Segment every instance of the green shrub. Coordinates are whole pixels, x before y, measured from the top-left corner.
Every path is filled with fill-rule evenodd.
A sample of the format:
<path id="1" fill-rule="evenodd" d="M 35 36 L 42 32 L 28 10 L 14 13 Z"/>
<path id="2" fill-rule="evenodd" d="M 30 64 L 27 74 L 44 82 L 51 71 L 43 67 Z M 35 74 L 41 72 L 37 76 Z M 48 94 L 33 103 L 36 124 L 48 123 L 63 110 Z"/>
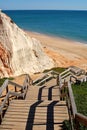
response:
<path id="1" fill-rule="evenodd" d="M 63 123 L 63 127 L 62 125 L 63 129 L 64 130 L 71 130 L 71 125 L 69 120 L 65 120 Z"/>
<path id="2" fill-rule="evenodd" d="M 15 79 L 11 77 L 9 78 L 5 78 L 7 77 L 0 79 L 0 88 L 6 79 L 12 80 Z"/>
<path id="3" fill-rule="evenodd" d="M 58 72 L 59 73 L 63 72 L 66 68 L 56 67 L 48 70 L 44 70 L 44 73 L 48 72 L 52 70 Z"/>
<path id="4" fill-rule="evenodd" d="M 87 116 L 87 82 L 83 83 L 79 84 L 81 85 L 76 84 L 72 85 L 72 87 L 73 91 L 76 104 L 78 112 L 83 114 L 83 115 Z"/>

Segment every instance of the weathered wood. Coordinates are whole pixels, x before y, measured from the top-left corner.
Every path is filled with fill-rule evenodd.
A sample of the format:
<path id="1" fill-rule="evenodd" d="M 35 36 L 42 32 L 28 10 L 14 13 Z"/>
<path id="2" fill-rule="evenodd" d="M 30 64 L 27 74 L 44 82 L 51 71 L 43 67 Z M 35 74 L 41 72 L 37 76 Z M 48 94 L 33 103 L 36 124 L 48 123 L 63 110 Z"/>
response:
<path id="1" fill-rule="evenodd" d="M 1 126 L 2 118 L 2 112 L 1 110 L 0 117 L 0 124 Z"/>
<path id="2" fill-rule="evenodd" d="M 40 76 L 40 77 L 33 81 L 33 84 L 37 83 L 36 82 L 44 80 L 44 79 L 50 75 L 52 75 L 54 78 L 54 75 L 59 75 L 59 73 L 52 70 L 48 72 Z"/>
<path id="3" fill-rule="evenodd" d="M 39 85 L 46 81 L 47 80 L 48 80 L 54 76 L 51 75 L 47 77 L 42 80 L 38 83 L 36 84 Z"/>
<path id="4" fill-rule="evenodd" d="M 34 84 L 39 81 L 43 80 L 44 78 L 48 76 L 48 74 L 49 74 L 54 71 L 51 71 L 53 70 L 50 71 L 46 73 L 41 75 L 40 77 L 33 81 L 33 85 Z"/>
<path id="5" fill-rule="evenodd" d="M 51 82 L 51 80 L 47 83 L 45 83 L 45 87 L 44 88 L 41 86 L 38 87 L 36 86 L 29 87 L 29 90 L 28 87 L 30 85 L 28 84 L 29 80 L 27 79 L 26 79 L 23 85 L 23 93 L 15 92 L 9 92 L 8 90 L 9 95 L 20 96 L 21 96 L 22 93 L 24 98 L 28 88 L 28 94 L 27 96 L 29 99 L 30 100 L 19 100 L 20 101 L 15 100 L 10 102 L 10 105 L 7 110 L 5 115 L 1 126 L 0 129 L 4 128 L 11 129 L 22 129 L 22 130 L 26 129 L 26 125 L 27 127 L 27 129 L 31 129 L 38 130 L 38 128 L 43 130 L 50 129 L 50 128 L 55 130 L 59 128 L 59 127 L 57 126 L 61 124 L 62 125 L 64 120 L 69 119 L 68 114 L 67 106 L 65 101 L 61 101 L 58 99 L 60 95 L 59 91 L 59 87 L 56 84 L 56 80 L 54 77 Z M 15 90 L 16 92 L 16 87 L 18 86 L 15 86 Z M 40 94 L 41 97 L 37 96 Z M 54 76 L 50 74 L 49 76 Z M 62 130 L 62 127 L 60 127 L 61 130 Z M 28 97 L 32 97 L 32 98 L 30 98 Z M 38 99 L 41 98 L 40 100 Z M 49 78 L 48 76 L 47 78 Z M 19 125 L 20 123 L 20 127 Z"/>
<path id="6" fill-rule="evenodd" d="M 19 130 L 19 127 L 16 127 L 20 125 L 21 127 L 22 125 L 23 130 L 27 128 L 23 128 L 23 127 L 25 123 L 25 127 L 29 122 L 29 125 L 31 125 L 31 123 L 33 128 L 35 125 L 39 127 L 41 124 L 42 129 L 44 128 L 42 124 L 44 124 L 45 128 L 49 126 L 51 123 L 52 125 L 50 126 L 55 127 L 55 124 L 61 124 L 61 126 L 63 122 L 66 118 L 67 120 L 69 119 L 68 114 L 67 107 L 65 103 L 65 101 L 53 101 L 55 100 L 49 101 L 45 101 L 41 102 L 41 104 L 36 105 L 38 106 L 33 105 L 34 104 L 36 104 L 36 102 L 34 103 L 32 102 L 32 106 L 30 103 L 30 105 L 26 104 L 26 100 L 21 101 L 22 104 L 23 102 L 23 107 L 22 108 L 19 104 L 20 107 L 18 107 L 18 104 L 15 104 L 16 102 L 16 100 L 14 100 L 14 109 L 11 104 L 8 109 L 7 111 L 4 119 L 1 126 L 3 125 L 5 127 L 7 125 L 8 125 L 7 129 L 10 126 L 12 126 L 12 129 L 16 129 L 15 128 Z M 24 106 L 25 105 L 26 105 L 26 107 L 25 109 Z M 55 130 L 58 128 L 56 126 Z M 30 101 L 27 100 L 28 103 Z M 41 105 L 42 106 L 39 106 L 37 105 Z M 53 103 L 56 102 L 56 104 Z M 32 120 L 33 122 L 33 123 L 32 125 Z M 24 105 L 24 101 L 25 103 Z M 35 110 L 34 108 L 35 106 Z M 62 126 L 61 129 L 62 130 Z M 36 128 L 34 129 L 36 130 Z"/>
<path id="7" fill-rule="evenodd" d="M 5 98 L 0 107 L 0 112 L 1 114 L 3 109 L 5 105 L 5 104 L 7 101 L 9 97 L 9 92 L 8 92 Z"/>
<path id="8" fill-rule="evenodd" d="M 72 108 L 72 110 L 74 118 L 75 118 L 75 114 L 77 113 L 77 110 L 75 102 L 74 97 L 71 86 L 70 82 L 68 82 L 68 88 L 69 96 Z"/>
<path id="9" fill-rule="evenodd" d="M 64 75 L 60 77 L 63 79 L 71 75 L 71 72 L 68 72 Z"/>
<path id="10" fill-rule="evenodd" d="M 0 88 L 0 98 L 2 94 L 2 93 L 6 88 L 8 85 L 9 80 L 8 79 L 6 80 L 5 81 L 1 87 Z"/>
<path id="11" fill-rule="evenodd" d="M 61 73 L 60 72 L 60 76 L 64 75 L 71 70 L 70 69 L 69 67 L 68 69 L 64 71 Z"/>
<path id="12" fill-rule="evenodd" d="M 8 91 L 8 86 L 7 84 L 6 91 L 6 96 L 7 94 L 9 90 Z M 7 104 L 9 105 L 9 97 L 7 100 Z"/>
<path id="13" fill-rule="evenodd" d="M 15 84 L 15 92 L 17 92 L 17 88 Z M 16 98 L 17 100 L 17 95 Z"/>
<path id="14" fill-rule="evenodd" d="M 87 127 L 87 116 L 85 116 L 79 113 L 77 113 L 76 112 L 75 117 L 76 122 L 78 122 Z M 79 129 L 79 128 L 78 127 L 78 129 Z"/>
<path id="15" fill-rule="evenodd" d="M 9 80 L 9 82 L 8 83 L 12 85 L 13 85 L 14 88 L 15 86 L 21 88 L 22 88 L 24 87 L 20 85 Z"/>
<path id="16" fill-rule="evenodd" d="M 29 85 L 31 79 L 29 75 L 26 75 L 23 85 L 23 86 L 20 85 L 9 80 L 6 80 L 3 84 L 0 89 L 0 97 L 1 97 L 4 90 L 6 89 L 6 95 L 2 103 L 1 102 L 0 111 L 0 121 L 2 121 L 2 117 L 3 111 L 4 109 L 2 108 L 4 108 L 6 103 L 7 103 L 9 107 L 9 99 L 10 95 L 14 96 L 15 97 L 23 97 L 23 100 L 25 96 Z M 8 86 L 8 84 L 14 85 L 13 86 L 15 90 L 15 92 L 13 92 L 9 91 Z M 17 87 L 20 88 L 21 88 L 22 92 L 21 93 L 17 92 Z"/>
<path id="17" fill-rule="evenodd" d="M 78 76 L 84 74 L 85 74 L 85 70 L 82 69 L 75 66 L 71 66 L 70 69 L 70 71 L 74 74 Z"/>
<path id="18" fill-rule="evenodd" d="M 38 124 L 36 125 L 39 126 L 43 124 L 45 124 L 45 129 L 49 127 L 49 124 L 51 124 L 51 126 L 56 128 L 55 125 L 56 124 L 60 123 L 62 124 L 64 120 L 68 120 L 69 119 L 67 107 L 65 101 L 59 101 L 59 97 L 63 98 L 64 96 L 65 98 L 66 94 L 64 90 L 65 86 L 68 86 L 68 94 L 70 95 L 67 95 L 69 99 L 69 103 L 72 108 L 73 116 L 76 121 L 77 125 L 76 126 L 77 129 L 75 130 L 79 130 L 79 123 L 84 124 L 82 125 L 87 126 L 87 118 L 84 116 L 78 113 L 77 114 L 77 109 L 75 103 L 73 94 L 70 82 L 68 82 L 68 85 L 64 79 L 65 78 L 70 74 L 70 69 L 67 70 L 60 74 L 58 74 L 54 73 L 58 76 L 56 76 L 57 80 L 55 80 L 55 78 L 50 82 L 45 84 L 47 86 L 41 87 L 43 86 L 35 87 L 33 86 L 29 88 L 29 95 L 26 97 L 31 97 L 33 98 L 28 98 L 33 100 L 22 100 L 18 101 L 16 100 L 11 102 L 11 104 L 6 113 L 5 118 L 5 119 L 2 124 L 5 125 L 10 125 L 15 126 L 13 129 L 17 128 L 18 130 L 17 123 L 19 126 L 19 123 L 24 123 L 26 127 L 26 123 L 29 123 L 29 125 L 33 122 L 32 127 L 34 127 L 34 124 Z M 3 86 L 2 90 L 0 89 L 1 93 L 6 87 L 7 93 L 7 94 L 1 105 L 0 110 L 0 117 L 2 121 L 2 117 L 3 109 L 6 103 L 9 99 L 10 94 L 11 95 L 15 97 L 23 97 L 23 99 L 25 98 L 29 85 L 32 84 L 29 75 L 26 75 L 26 77 L 24 81 L 23 86 L 17 84 L 11 81 L 6 81 L 6 82 Z M 51 71 L 45 75 L 47 77 L 42 78 L 38 85 L 43 82 L 52 77 L 53 77 L 53 73 L 55 72 Z M 15 92 L 10 92 L 8 89 L 8 84 L 10 84 L 14 86 Z M 54 81 L 54 79 L 56 83 L 60 86 L 55 87 L 55 84 L 53 87 Z M 20 88 L 21 88 L 21 93 L 17 92 L 17 87 Z M 60 87 L 60 91 L 64 91 L 63 92 L 60 96 L 60 93 L 58 93 L 59 89 Z M 38 95 L 39 93 L 40 95 L 42 97 L 37 97 Z M 53 124 L 55 126 L 52 126 L 52 122 Z M 38 90 L 39 91 L 41 92 L 38 93 Z M 27 116 L 31 115 L 30 116 L 30 117 Z M 52 114 L 53 112 L 53 116 Z M 5 126 L 4 128 L 6 128 Z M 69 108 L 70 110 L 70 107 Z"/>
<path id="19" fill-rule="evenodd" d="M 70 118 L 72 118 L 72 115 L 71 115 L 73 113 L 73 118 L 75 120 L 75 127 L 76 127 L 76 130 L 79 130 L 79 127 L 80 125 L 79 124 L 82 124 L 82 125 L 87 127 L 87 117 L 79 113 L 77 113 L 77 108 L 75 103 L 74 96 L 72 91 L 71 84 L 70 82 L 72 77 L 75 78 L 76 81 L 78 79 L 77 76 L 74 75 L 74 74 L 72 74 L 72 72 L 69 72 L 70 70 L 66 70 L 66 71 L 59 75 L 58 80 L 59 81 L 60 90 L 62 90 L 65 86 L 68 86 L 68 93 L 67 93 L 67 96 L 66 96 L 68 101 L 68 104 L 69 106 L 68 107 L 69 107 L 69 111 L 71 111 L 72 108 L 72 112 L 70 112 L 71 114 L 70 114 Z M 62 83 L 62 79 L 66 77 L 70 74 L 70 81 L 68 81 L 68 85 L 67 84 L 64 86 Z M 64 93 L 61 94 L 61 96 L 64 95 Z M 72 119 L 71 119 L 71 122 L 72 122 Z M 72 127 L 73 128 L 73 126 Z M 62 75 L 63 75 L 63 76 Z M 73 125 L 73 124 L 72 125 Z"/>
<path id="20" fill-rule="evenodd" d="M 8 86 L 7 84 L 6 91 L 6 95 L 8 92 Z"/>
<path id="21" fill-rule="evenodd" d="M 53 76 L 54 78 L 55 76 L 54 75 L 58 76 L 59 74 L 59 73 L 53 70 L 51 73 Z"/>

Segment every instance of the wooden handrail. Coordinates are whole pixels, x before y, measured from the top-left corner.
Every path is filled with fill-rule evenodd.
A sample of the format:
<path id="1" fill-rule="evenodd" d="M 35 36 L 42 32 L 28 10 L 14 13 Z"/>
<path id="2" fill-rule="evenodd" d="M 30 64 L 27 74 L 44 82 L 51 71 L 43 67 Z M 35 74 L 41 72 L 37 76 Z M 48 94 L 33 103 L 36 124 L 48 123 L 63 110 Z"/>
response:
<path id="1" fill-rule="evenodd" d="M 76 124 L 77 122 L 82 124 L 87 127 L 87 116 L 85 116 L 79 113 L 76 113 L 75 116 Z"/>
<path id="2" fill-rule="evenodd" d="M 63 79 L 66 77 L 71 75 L 71 72 L 68 72 L 64 75 L 60 77 Z"/>
<path id="3" fill-rule="evenodd" d="M 59 75 L 59 73 L 53 70 L 52 70 L 51 74 Z"/>
<path id="4" fill-rule="evenodd" d="M 5 106 L 5 105 L 7 101 L 9 106 L 9 96 L 11 95 L 17 97 L 22 97 L 24 100 L 28 87 L 28 86 L 32 84 L 32 80 L 28 74 L 27 73 L 24 81 L 23 86 L 20 85 L 9 80 L 6 80 L 3 84 L 0 89 L 0 98 L 2 94 L 5 89 L 7 90 L 7 93 L 0 107 L 0 123 L 2 121 L 3 109 Z M 14 89 L 15 87 L 15 92 L 10 91 L 8 90 L 8 86 L 9 84 L 13 85 Z M 16 91 L 16 87 L 22 88 L 21 89 L 21 93 L 19 93 Z"/>
<path id="5" fill-rule="evenodd" d="M 48 72 L 42 75 L 40 75 L 42 76 L 33 81 L 33 83 L 34 85 L 37 81 L 42 82 L 44 81 L 41 81 L 46 79 L 44 78 L 48 78 L 49 74 L 54 75 L 59 75 L 59 73 L 54 71 L 55 70 L 52 70 Z M 37 85 L 39 84 L 38 82 Z"/>
<path id="6" fill-rule="evenodd" d="M 8 92 L 3 101 L 0 107 L 0 115 L 2 112 L 2 110 L 5 105 L 6 102 L 9 96 L 10 92 Z"/>
<path id="7" fill-rule="evenodd" d="M 9 80 L 8 79 L 6 80 L 5 81 L 1 87 L 0 88 L 0 98 L 2 94 L 2 93 L 6 88 L 8 86 Z"/>
<path id="8" fill-rule="evenodd" d="M 16 83 L 7 79 L 6 81 L 5 79 L 5 81 L 1 87 L 0 88 L 0 98 L 1 96 L 3 91 L 7 88 L 9 84 L 13 85 L 14 88 L 15 86 L 20 88 L 23 89 L 28 80 L 29 85 L 31 85 L 33 83 L 31 82 L 32 80 L 28 74 L 27 73 L 24 81 L 23 86 Z"/>
<path id="9" fill-rule="evenodd" d="M 63 75 L 70 71 L 70 68 L 68 68 L 68 69 L 64 71 L 61 73 L 60 74 L 61 77 Z"/>
<path id="10" fill-rule="evenodd" d="M 20 85 L 7 79 L 6 81 L 5 79 L 5 81 L 1 87 L 0 88 L 0 98 L 3 92 L 8 86 L 9 84 L 13 85 L 14 88 L 15 86 L 21 88 L 22 90 L 23 86 Z"/>
<path id="11" fill-rule="evenodd" d="M 5 97 L 1 105 L 0 109 L 0 113 L 2 113 L 2 109 L 4 108 L 5 104 L 8 100 L 10 95 L 15 96 L 23 96 L 23 92 L 21 95 L 21 93 L 9 91 Z"/>
<path id="12" fill-rule="evenodd" d="M 71 84 L 72 83 L 68 82 L 68 91 L 71 104 L 73 115 L 75 119 L 75 115 L 77 112 L 77 108 L 75 103 L 74 96 L 72 91 Z"/>
<path id="13" fill-rule="evenodd" d="M 68 91 L 67 91 L 68 93 L 67 93 L 67 98 L 69 101 L 68 101 L 68 105 L 70 105 L 68 106 L 70 110 L 70 112 L 72 110 L 72 112 L 71 112 L 70 117 L 71 119 L 70 120 L 71 120 L 71 122 L 73 121 L 73 119 L 75 120 L 75 130 L 79 130 L 79 124 L 82 124 L 83 126 L 87 127 L 87 117 L 81 114 L 82 114 L 77 112 L 77 108 L 75 103 L 73 92 L 72 90 L 71 84 L 69 80 L 67 85 Z M 63 83 L 63 78 L 65 78 L 68 74 L 69 73 L 69 70 L 66 70 L 65 72 L 62 73 L 63 74 L 63 76 L 60 73 L 59 76 L 57 77 L 58 78 L 57 80 L 59 84 L 58 84 L 60 88 L 61 91 L 62 87 L 64 87 L 64 85 L 63 85 L 64 83 Z M 74 76 L 74 78 L 78 78 L 71 73 L 70 76 Z M 73 123 L 71 123 L 72 124 L 72 129 L 74 129 L 74 127 L 73 127 Z M 73 116 L 71 114 L 73 114 Z M 74 118 L 72 119 L 72 117 Z M 65 74 L 65 75 L 64 74 Z"/>
<path id="14" fill-rule="evenodd" d="M 78 130 L 79 130 L 79 125 L 81 122 L 82 125 L 87 127 L 87 117 L 82 114 L 77 112 L 77 108 L 75 103 L 74 96 L 72 90 L 71 84 L 69 80 L 68 85 L 68 92 L 71 106 L 73 115 L 73 119 L 75 120 L 75 129 Z"/>
<path id="15" fill-rule="evenodd" d="M 10 95 L 15 96 L 19 96 L 23 97 L 24 94 L 22 93 L 15 92 L 9 91 L 5 97 L 0 107 L 0 124 L 2 122 L 3 114 L 3 109 L 7 101 L 8 101 L 8 106 L 9 104 L 9 97 Z"/>
<path id="16" fill-rule="evenodd" d="M 51 76 L 49 76 L 45 78 L 35 85 L 39 85 L 49 79 L 53 78 L 52 74 Z"/>
<path id="17" fill-rule="evenodd" d="M 8 83 L 9 84 L 14 85 L 12 86 L 16 86 L 20 88 L 22 88 L 24 87 L 14 82 L 9 80 Z"/>
<path id="18" fill-rule="evenodd" d="M 63 87 L 62 86 L 62 79 L 60 75 L 59 76 L 59 88 Z"/>

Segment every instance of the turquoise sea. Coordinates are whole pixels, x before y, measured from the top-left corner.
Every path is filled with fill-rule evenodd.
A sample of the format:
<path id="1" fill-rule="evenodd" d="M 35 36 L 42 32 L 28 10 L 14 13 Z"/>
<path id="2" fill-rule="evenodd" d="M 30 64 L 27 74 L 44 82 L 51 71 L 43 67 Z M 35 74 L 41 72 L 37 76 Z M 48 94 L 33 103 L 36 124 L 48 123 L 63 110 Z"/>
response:
<path id="1" fill-rule="evenodd" d="M 11 11 L 13 10 L 9 10 L 7 11 L 2 11 L 4 12 L 11 17 L 16 24 L 23 29 L 35 32 L 46 34 L 54 36 L 56 36 L 71 39 L 81 42 L 87 43 L 87 11 L 72 11 L 56 10 L 17 10 Z"/>

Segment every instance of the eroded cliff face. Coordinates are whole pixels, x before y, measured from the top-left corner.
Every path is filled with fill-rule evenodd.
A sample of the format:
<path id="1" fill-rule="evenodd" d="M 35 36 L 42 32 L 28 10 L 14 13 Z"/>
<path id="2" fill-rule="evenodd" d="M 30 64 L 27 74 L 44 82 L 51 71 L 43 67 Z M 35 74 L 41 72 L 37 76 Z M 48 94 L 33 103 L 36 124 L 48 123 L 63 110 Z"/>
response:
<path id="1" fill-rule="evenodd" d="M 34 73 L 43 71 L 43 70 L 52 68 L 54 65 L 54 64 L 53 60 L 48 57 L 44 52 L 42 47 L 39 41 L 34 38 L 29 37 L 26 33 L 17 26 L 8 16 L 1 12 L 0 13 L 0 77 L 12 75 L 18 75 L 26 73 Z"/>

